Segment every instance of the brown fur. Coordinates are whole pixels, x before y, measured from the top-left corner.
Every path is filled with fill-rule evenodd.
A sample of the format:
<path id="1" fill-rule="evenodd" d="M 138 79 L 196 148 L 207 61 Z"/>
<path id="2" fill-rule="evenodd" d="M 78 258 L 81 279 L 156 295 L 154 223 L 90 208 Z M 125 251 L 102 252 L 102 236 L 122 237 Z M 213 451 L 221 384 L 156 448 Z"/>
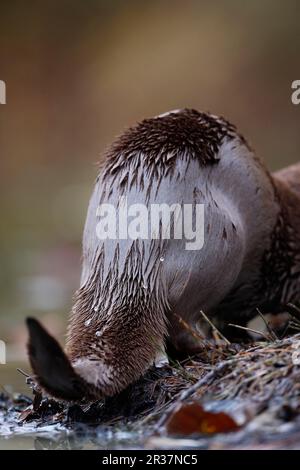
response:
<path id="1" fill-rule="evenodd" d="M 141 156 L 141 162 L 147 167 L 151 165 L 159 171 L 164 167 L 169 167 L 176 164 L 176 158 L 183 155 L 188 159 L 198 159 L 201 165 L 215 164 L 218 160 L 217 153 L 220 145 L 225 136 L 233 138 L 236 134 L 236 128 L 223 118 L 217 118 L 209 114 L 192 109 L 185 109 L 178 113 L 174 112 L 160 117 L 146 119 L 125 131 L 113 144 L 108 150 L 106 154 L 105 175 L 112 174 L 137 154 Z"/>
<path id="2" fill-rule="evenodd" d="M 193 352 L 200 346 L 190 339 L 177 320 L 180 315 L 192 326 L 199 320 L 199 310 L 204 309 L 207 314 L 226 324 L 232 319 L 249 320 L 257 308 L 281 310 L 287 301 L 296 301 L 300 296 L 300 165 L 271 176 L 232 125 L 223 119 L 192 110 L 183 110 L 143 121 L 120 136 L 108 151 L 90 203 L 83 242 L 83 268 L 81 286 L 76 295 L 68 330 L 66 355 L 38 323 L 29 322 L 30 339 L 29 355 L 33 369 L 41 386 L 54 396 L 70 400 L 85 397 L 91 399 L 114 395 L 139 378 L 163 349 L 167 337 L 173 351 Z M 180 244 L 166 242 L 160 239 L 146 243 L 121 241 L 100 243 L 95 234 L 95 210 L 99 202 L 114 201 L 119 194 L 129 195 L 136 202 L 150 202 L 174 194 L 178 198 L 184 197 L 195 202 L 205 202 L 208 208 L 208 219 L 206 227 L 207 243 L 200 254 L 183 253 Z"/>

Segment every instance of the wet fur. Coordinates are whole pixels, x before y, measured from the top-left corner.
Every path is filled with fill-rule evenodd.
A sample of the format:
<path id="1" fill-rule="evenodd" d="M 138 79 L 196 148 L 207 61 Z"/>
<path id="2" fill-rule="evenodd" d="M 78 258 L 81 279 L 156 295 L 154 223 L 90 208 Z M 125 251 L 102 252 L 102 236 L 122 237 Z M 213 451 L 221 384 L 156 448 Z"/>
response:
<path id="1" fill-rule="evenodd" d="M 194 352 L 198 346 L 178 321 L 179 315 L 194 328 L 199 319 L 201 309 L 225 326 L 230 320 L 239 319 L 241 323 L 254 315 L 257 306 L 266 311 L 272 308 L 282 309 L 287 301 L 295 301 L 300 295 L 300 218 L 299 166 L 272 177 L 233 126 L 223 119 L 193 110 L 182 110 L 144 121 L 122 134 L 109 149 L 90 201 L 83 241 L 83 264 L 81 286 L 77 293 L 69 324 L 65 355 L 54 340 L 38 324 L 30 323 L 29 355 L 33 369 L 42 387 L 56 397 L 76 400 L 80 397 L 98 398 L 116 394 L 140 377 L 163 349 L 167 338 L 174 351 Z M 184 246 L 185 240 L 99 240 L 96 235 L 96 208 L 102 201 L 117 205 L 120 194 L 126 195 L 129 203 L 205 203 L 205 245 L 201 251 L 185 251 Z"/>

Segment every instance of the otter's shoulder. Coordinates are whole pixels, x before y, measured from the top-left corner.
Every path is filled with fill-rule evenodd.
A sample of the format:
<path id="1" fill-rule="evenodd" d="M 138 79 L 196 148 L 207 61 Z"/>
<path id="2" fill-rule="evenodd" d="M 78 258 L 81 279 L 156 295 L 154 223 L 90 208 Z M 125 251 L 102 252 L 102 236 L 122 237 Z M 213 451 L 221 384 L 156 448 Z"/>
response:
<path id="1" fill-rule="evenodd" d="M 223 118 L 192 109 L 182 109 L 144 120 L 130 128 L 120 135 L 106 152 L 105 169 L 105 174 L 112 174 L 138 158 L 140 163 L 144 162 L 147 167 L 154 165 L 163 169 L 171 168 L 178 157 L 197 160 L 201 166 L 216 164 L 219 160 L 218 151 L 225 138 L 232 139 L 239 137 L 245 143 L 244 139 L 237 134 L 236 127 Z"/>

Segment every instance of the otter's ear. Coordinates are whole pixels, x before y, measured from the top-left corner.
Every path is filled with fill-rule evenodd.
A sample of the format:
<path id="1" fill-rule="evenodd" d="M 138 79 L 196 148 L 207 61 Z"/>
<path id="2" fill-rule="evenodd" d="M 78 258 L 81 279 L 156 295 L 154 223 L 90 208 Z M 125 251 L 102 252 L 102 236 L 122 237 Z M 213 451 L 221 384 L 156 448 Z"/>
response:
<path id="1" fill-rule="evenodd" d="M 30 363 L 39 384 L 51 395 L 55 397 L 67 400 L 78 400 L 84 396 L 84 385 L 83 381 L 75 372 L 69 360 L 59 344 L 41 325 L 38 321 L 32 318 L 28 318 L 26 322 L 29 332 L 28 351 Z"/>

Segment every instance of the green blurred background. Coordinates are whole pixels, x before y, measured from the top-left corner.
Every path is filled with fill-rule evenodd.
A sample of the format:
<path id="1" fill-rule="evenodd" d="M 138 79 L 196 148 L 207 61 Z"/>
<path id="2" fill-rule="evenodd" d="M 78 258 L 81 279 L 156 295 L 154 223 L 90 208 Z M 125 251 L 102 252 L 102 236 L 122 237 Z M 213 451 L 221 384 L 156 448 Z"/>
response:
<path id="1" fill-rule="evenodd" d="M 7 342 L 9 364 L 21 363 L 25 358 L 26 333 L 24 329 L 24 318 L 29 315 L 38 316 L 63 342 L 66 320 L 72 301 L 72 294 L 78 285 L 80 272 L 81 238 L 88 201 L 103 149 L 123 128 L 144 117 L 158 114 L 174 108 L 191 107 L 223 115 L 234 122 L 272 169 L 299 161 L 300 135 L 299 130 L 300 108 L 291 104 L 291 82 L 300 78 L 300 2 L 296 0 L 272 0 L 174 1 L 94 0 L 10 1 L 2 0 L 0 4 L 0 78 L 7 84 L 7 105 L 0 105 L 0 244 L 1 256 L 0 279 L 0 338 Z M 0 384 L 6 381 L 7 366 L 0 366 Z"/>

